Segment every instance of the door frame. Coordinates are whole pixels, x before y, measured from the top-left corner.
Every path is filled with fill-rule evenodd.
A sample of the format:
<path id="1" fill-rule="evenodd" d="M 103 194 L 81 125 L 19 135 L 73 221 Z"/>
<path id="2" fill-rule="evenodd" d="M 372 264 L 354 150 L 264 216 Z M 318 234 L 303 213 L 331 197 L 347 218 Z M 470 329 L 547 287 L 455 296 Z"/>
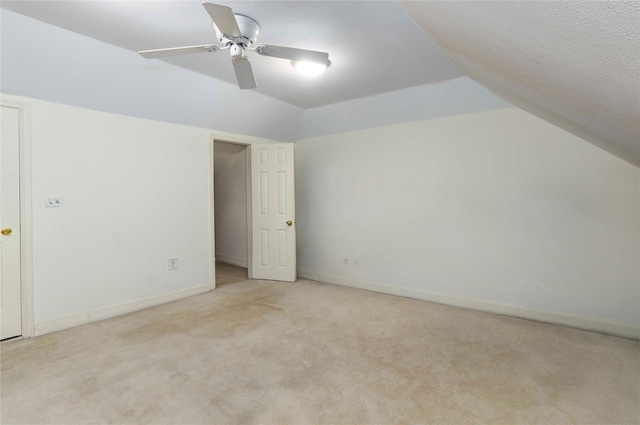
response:
<path id="1" fill-rule="evenodd" d="M 251 243 L 252 229 L 251 186 L 250 149 L 253 144 L 252 142 L 243 141 L 213 136 L 210 145 L 210 173 L 211 219 L 211 230 L 210 235 L 211 239 L 210 243 L 212 255 L 213 256 L 211 269 L 212 279 L 212 289 L 216 289 L 215 274 L 215 263 L 216 259 L 215 242 L 215 199 L 214 192 L 215 188 L 214 175 L 214 146 L 215 142 L 225 143 L 245 146 L 246 175 L 247 217 L 247 230 L 246 234 L 247 238 L 247 262 L 248 278 L 253 279 L 252 264 L 252 256 Z"/>
<path id="2" fill-rule="evenodd" d="M 18 110 L 19 119 L 19 181 L 20 203 L 20 272 L 21 300 L 21 320 L 22 338 L 30 338 L 35 336 L 34 317 L 33 265 L 32 206 L 31 133 L 31 107 L 29 99 L 16 96 L 0 94 L 0 106 Z"/>

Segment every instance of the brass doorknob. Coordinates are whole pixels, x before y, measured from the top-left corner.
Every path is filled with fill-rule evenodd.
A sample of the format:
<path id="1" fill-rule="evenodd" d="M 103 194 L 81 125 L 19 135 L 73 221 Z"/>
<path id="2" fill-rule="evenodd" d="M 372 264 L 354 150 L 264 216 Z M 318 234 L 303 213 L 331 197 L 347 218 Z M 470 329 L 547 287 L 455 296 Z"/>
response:
<path id="1" fill-rule="evenodd" d="M 5 235 L 6 236 L 11 234 L 12 233 L 12 229 L 8 228 L 6 228 L 1 230 L 2 235 Z"/>
<path id="2" fill-rule="evenodd" d="M 290 220 L 288 221 L 286 221 L 287 226 L 291 227 L 293 224 L 294 223 Z"/>

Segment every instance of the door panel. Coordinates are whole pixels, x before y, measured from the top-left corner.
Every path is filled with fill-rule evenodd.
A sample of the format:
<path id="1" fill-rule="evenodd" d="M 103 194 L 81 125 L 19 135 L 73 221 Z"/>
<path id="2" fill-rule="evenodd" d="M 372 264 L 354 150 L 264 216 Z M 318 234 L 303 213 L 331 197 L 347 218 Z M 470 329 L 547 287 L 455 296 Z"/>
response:
<path id="1" fill-rule="evenodd" d="M 0 112 L 1 120 L 0 159 L 0 229 L 12 229 L 9 235 L 0 234 L 0 318 L 1 322 L 0 339 L 10 338 L 21 335 L 21 297 L 20 274 L 20 206 L 19 173 L 19 111 L 13 108 L 2 107 Z"/>
<path id="2" fill-rule="evenodd" d="M 296 268 L 296 248 L 294 178 L 294 157 L 293 144 L 251 145 L 252 215 L 252 278 L 288 281 L 295 281 L 297 277 Z"/>

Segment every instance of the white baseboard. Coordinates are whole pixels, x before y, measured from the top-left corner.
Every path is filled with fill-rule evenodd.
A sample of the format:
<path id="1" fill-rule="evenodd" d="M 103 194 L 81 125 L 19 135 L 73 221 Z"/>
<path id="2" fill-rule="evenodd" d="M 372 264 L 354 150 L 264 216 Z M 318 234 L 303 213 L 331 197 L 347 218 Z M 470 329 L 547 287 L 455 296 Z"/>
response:
<path id="1" fill-rule="evenodd" d="M 216 261 L 218 261 L 239 267 L 246 268 L 248 268 L 248 260 L 245 258 L 233 257 L 224 255 L 216 254 Z"/>
<path id="2" fill-rule="evenodd" d="M 627 338 L 640 339 L 640 328 L 629 326 L 588 317 L 577 316 L 531 309 L 524 307 L 468 298 L 445 294 L 400 287 L 372 281 L 332 275 L 305 269 L 298 269 L 298 277 L 311 280 L 329 283 L 387 294 L 423 300 L 463 308 L 509 316 L 541 322 L 608 334 Z"/>
<path id="3" fill-rule="evenodd" d="M 180 290 L 162 294 L 148 298 L 140 299 L 120 304 L 74 314 L 35 325 L 35 336 L 38 336 L 106 319 L 130 313 L 163 304 L 196 295 L 208 292 L 212 290 L 212 284 L 206 284 Z"/>

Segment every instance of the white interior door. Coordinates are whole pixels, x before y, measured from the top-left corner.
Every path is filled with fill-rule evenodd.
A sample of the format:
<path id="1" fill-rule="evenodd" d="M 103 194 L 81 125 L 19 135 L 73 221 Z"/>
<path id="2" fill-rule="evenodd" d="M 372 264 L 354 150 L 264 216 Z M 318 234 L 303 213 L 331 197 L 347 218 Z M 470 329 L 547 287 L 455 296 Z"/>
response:
<path id="1" fill-rule="evenodd" d="M 251 251 L 251 278 L 287 281 L 295 281 L 297 277 L 296 266 L 296 241 L 294 175 L 294 144 L 265 144 L 251 146 Z"/>
<path id="2" fill-rule="evenodd" d="M 0 112 L 1 122 L 0 155 L 0 228 L 2 232 L 0 239 L 0 314 L 1 325 L 0 339 L 10 338 L 21 335 L 21 296 L 20 263 L 20 206 L 19 173 L 19 112 L 14 108 L 2 107 Z"/>

